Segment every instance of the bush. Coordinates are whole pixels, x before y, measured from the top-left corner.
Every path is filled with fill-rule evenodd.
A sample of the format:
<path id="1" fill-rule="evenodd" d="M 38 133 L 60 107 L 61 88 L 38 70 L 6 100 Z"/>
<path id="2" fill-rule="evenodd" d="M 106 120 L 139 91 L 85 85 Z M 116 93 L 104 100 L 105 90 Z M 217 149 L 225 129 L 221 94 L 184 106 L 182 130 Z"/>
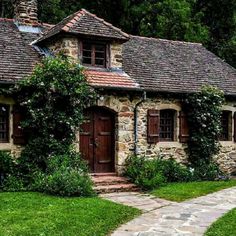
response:
<path id="1" fill-rule="evenodd" d="M 198 181 L 207 180 L 217 180 L 221 176 L 225 179 L 226 177 L 222 171 L 220 171 L 219 166 L 215 163 L 213 162 L 209 164 L 208 165 L 203 162 L 201 165 L 196 166 L 198 167 L 195 167 L 193 174 L 194 172 L 194 180 Z"/>
<path id="2" fill-rule="evenodd" d="M 129 177 L 133 182 L 139 186 L 144 189 L 153 189 L 159 187 L 167 182 L 181 182 L 185 181 L 186 182 L 192 180 L 192 174 L 188 168 L 183 166 L 172 159 L 167 160 L 163 160 L 159 158 L 153 159 L 149 159 L 142 157 L 132 156 L 127 159 L 127 167 L 125 173 L 125 175 Z"/>
<path id="3" fill-rule="evenodd" d="M 5 178 L 9 175 L 13 173 L 14 173 L 15 166 L 14 159 L 9 152 L 4 151 L 0 151 L 0 187 L 2 186 Z"/>
<path id="4" fill-rule="evenodd" d="M 21 191 L 25 191 L 27 190 L 25 186 L 25 184 L 22 178 L 21 178 L 15 174 L 13 175 L 14 174 L 10 174 L 6 176 L 3 182 L 2 189 L 5 191 L 12 192 Z"/>
<path id="5" fill-rule="evenodd" d="M 33 176 L 33 183 L 30 188 L 35 191 L 45 192 L 45 193 L 62 196 L 91 196 L 95 193 L 92 188 L 92 182 L 89 176 L 85 163 L 81 160 L 80 155 L 74 152 L 70 152 L 72 153 L 61 155 L 49 157 L 51 158 L 48 161 L 48 165 L 46 173 L 39 171 L 35 172 Z"/>

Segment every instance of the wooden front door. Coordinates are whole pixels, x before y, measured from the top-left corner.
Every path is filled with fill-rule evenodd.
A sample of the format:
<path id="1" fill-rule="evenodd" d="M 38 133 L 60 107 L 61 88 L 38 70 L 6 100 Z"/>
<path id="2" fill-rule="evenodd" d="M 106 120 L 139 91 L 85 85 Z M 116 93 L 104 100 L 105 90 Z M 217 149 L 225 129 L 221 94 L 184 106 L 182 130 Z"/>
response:
<path id="1" fill-rule="evenodd" d="M 87 162 L 91 171 L 95 173 L 108 172 L 114 172 L 114 160 L 115 140 L 114 136 L 115 122 L 115 118 L 113 113 L 103 108 L 92 108 L 85 111 L 84 116 L 85 120 L 84 123 L 81 127 L 80 136 L 80 151 L 83 157 Z"/>

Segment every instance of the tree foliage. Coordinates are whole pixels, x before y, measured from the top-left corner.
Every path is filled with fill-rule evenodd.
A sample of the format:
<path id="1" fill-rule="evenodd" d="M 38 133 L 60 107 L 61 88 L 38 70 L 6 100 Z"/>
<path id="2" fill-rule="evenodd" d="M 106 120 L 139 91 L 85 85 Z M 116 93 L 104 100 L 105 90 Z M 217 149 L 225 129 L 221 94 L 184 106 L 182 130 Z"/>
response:
<path id="1" fill-rule="evenodd" d="M 132 34 L 164 38 L 174 40 L 181 40 L 199 42 L 203 43 L 207 48 L 221 57 L 232 65 L 236 67 L 236 0 L 123 0 L 119 1 L 103 0 L 93 1 L 79 0 L 50 0 L 46 1 L 42 0 L 38 0 L 39 4 L 39 19 L 43 22 L 51 23 L 55 24 L 67 16 L 77 11 L 82 8 L 85 8 L 124 30 L 125 31 Z M 0 0 L 0 12 L 3 17 L 13 17 L 13 4 L 14 0 Z"/>
<path id="2" fill-rule="evenodd" d="M 15 89 L 14 94 L 21 107 L 25 110 L 25 118 L 22 124 L 23 128 L 27 131 L 29 138 L 28 137 L 29 142 L 22 153 L 30 162 L 37 166 L 43 166 L 49 156 L 63 154 L 70 151 L 71 146 L 75 139 L 76 132 L 83 119 L 83 109 L 88 106 L 91 101 L 93 101 L 94 93 L 87 83 L 82 69 L 79 64 L 70 62 L 69 59 L 60 57 L 58 58 L 45 58 L 42 63 L 35 68 L 32 75 L 19 83 Z"/>

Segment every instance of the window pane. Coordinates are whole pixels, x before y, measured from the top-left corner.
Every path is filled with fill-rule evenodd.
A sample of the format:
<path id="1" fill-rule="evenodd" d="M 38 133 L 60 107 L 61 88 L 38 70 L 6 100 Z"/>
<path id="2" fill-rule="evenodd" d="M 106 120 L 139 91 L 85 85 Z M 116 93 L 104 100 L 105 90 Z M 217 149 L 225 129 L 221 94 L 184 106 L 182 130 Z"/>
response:
<path id="1" fill-rule="evenodd" d="M 9 126 L 9 107 L 6 105 L 0 105 L 0 142 L 8 142 L 9 132 L 8 128 Z"/>
<path id="2" fill-rule="evenodd" d="M 95 51 L 104 52 L 105 50 L 105 46 L 103 45 L 95 45 Z"/>
<path id="3" fill-rule="evenodd" d="M 102 59 L 95 59 L 95 64 L 98 65 L 104 65 L 104 60 Z"/>
<path id="4" fill-rule="evenodd" d="M 82 60 L 84 64 L 95 66 L 101 66 L 105 67 L 106 47 L 105 45 L 100 44 L 84 43 L 83 46 L 83 60 Z"/>
<path id="5" fill-rule="evenodd" d="M 90 50 L 91 52 L 92 48 L 92 44 L 84 43 L 83 46 L 83 50 Z"/>
<path id="6" fill-rule="evenodd" d="M 175 112 L 172 110 L 161 110 L 160 113 L 160 140 L 163 141 L 173 141 L 174 139 L 174 116 Z"/>
<path id="7" fill-rule="evenodd" d="M 229 139 L 229 124 L 230 112 L 224 111 L 222 112 L 221 121 L 221 131 L 220 140 L 223 141 L 228 141 Z"/>
<path id="8" fill-rule="evenodd" d="M 91 58 L 87 57 L 89 58 L 83 57 L 83 63 L 86 64 L 90 64 L 91 66 L 92 63 Z"/>

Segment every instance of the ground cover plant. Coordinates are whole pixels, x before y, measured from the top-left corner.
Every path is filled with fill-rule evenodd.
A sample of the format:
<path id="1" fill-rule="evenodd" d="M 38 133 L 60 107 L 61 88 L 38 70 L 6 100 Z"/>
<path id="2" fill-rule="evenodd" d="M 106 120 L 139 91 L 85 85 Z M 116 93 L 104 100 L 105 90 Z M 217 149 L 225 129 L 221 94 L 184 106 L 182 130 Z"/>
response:
<path id="1" fill-rule="evenodd" d="M 228 188 L 235 186 L 236 186 L 236 180 L 230 180 L 226 181 L 203 181 L 199 182 L 177 183 L 170 183 L 166 185 L 152 191 L 151 193 L 157 197 L 163 198 L 169 200 L 179 202 L 209 194 L 223 189 Z"/>
<path id="2" fill-rule="evenodd" d="M 0 235 L 9 236 L 16 235 L 32 236 L 36 235 L 51 236 L 68 235 L 73 236 L 77 235 L 82 236 L 105 236 L 120 225 L 140 214 L 139 210 L 97 198 L 79 198 L 75 197 L 69 198 L 49 196 L 39 193 L 32 193 L 28 192 L 20 193 L 0 193 Z"/>
<path id="3" fill-rule="evenodd" d="M 234 209 L 227 213 L 222 217 L 212 224 L 205 234 L 205 236 L 223 236 L 236 235 L 235 231 L 236 227 L 236 208 L 234 208 Z"/>

